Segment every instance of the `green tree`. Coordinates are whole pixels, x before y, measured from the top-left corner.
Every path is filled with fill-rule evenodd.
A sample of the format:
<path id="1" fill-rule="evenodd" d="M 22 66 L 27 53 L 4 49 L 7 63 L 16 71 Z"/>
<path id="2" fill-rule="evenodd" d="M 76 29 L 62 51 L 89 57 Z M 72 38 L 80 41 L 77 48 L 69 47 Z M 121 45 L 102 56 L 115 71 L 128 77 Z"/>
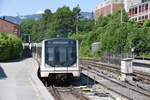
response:
<path id="1" fill-rule="evenodd" d="M 37 22 L 33 25 L 32 30 L 32 37 L 33 41 L 43 41 L 41 40 L 46 39 L 52 37 L 54 33 L 53 28 L 54 20 L 54 16 L 52 12 L 50 11 L 52 10 L 46 9 L 44 12 L 44 14 L 42 14 L 42 18 L 36 21 Z"/>
<path id="2" fill-rule="evenodd" d="M 96 27 L 103 27 L 109 23 L 109 19 L 111 18 L 108 18 L 112 16 L 110 15 L 106 16 L 100 16 L 96 21 Z"/>
<path id="3" fill-rule="evenodd" d="M 58 8 L 55 14 L 55 25 L 54 23 L 55 26 L 54 27 L 57 35 L 61 36 L 62 37 L 68 37 L 68 35 L 73 33 L 74 25 L 74 20 L 73 15 L 74 15 L 72 11 L 71 11 L 69 7 L 63 6 L 65 7 L 59 8 Z"/>
<path id="4" fill-rule="evenodd" d="M 95 20 L 93 19 L 83 19 L 85 20 L 80 20 L 78 24 L 78 31 L 84 32 L 82 31 L 87 32 L 92 31 L 95 25 Z"/>
<path id="5" fill-rule="evenodd" d="M 35 23 L 35 20 L 31 19 L 29 19 L 25 20 L 25 21 L 21 23 L 21 32 L 22 38 L 24 35 L 25 34 L 32 34 L 32 28 Z"/>

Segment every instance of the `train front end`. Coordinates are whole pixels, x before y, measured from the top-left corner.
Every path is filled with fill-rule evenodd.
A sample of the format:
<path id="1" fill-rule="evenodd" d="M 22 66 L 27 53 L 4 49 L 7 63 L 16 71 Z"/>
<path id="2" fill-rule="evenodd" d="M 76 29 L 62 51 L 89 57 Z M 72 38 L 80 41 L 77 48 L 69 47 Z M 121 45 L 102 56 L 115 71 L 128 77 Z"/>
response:
<path id="1" fill-rule="evenodd" d="M 68 78 L 76 78 L 80 76 L 79 60 L 78 41 L 73 39 L 63 38 L 52 38 L 54 39 L 44 40 L 42 43 L 42 53 L 40 71 L 41 77 L 46 77 L 58 79 L 63 79 L 61 80 Z"/>

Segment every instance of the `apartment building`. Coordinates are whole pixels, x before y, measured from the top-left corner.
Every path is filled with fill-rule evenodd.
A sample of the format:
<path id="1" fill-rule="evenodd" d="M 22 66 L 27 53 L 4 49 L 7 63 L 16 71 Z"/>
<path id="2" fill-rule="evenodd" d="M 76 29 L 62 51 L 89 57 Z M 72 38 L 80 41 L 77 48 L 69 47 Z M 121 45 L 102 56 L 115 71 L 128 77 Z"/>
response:
<path id="1" fill-rule="evenodd" d="M 140 3 L 142 1 L 140 0 L 124 0 L 124 10 L 125 8 L 126 12 L 129 12 L 129 9 L 130 7 Z"/>
<path id="2" fill-rule="evenodd" d="M 128 12 L 131 20 L 137 21 L 141 21 L 146 19 L 150 19 L 150 0 L 140 0 L 140 2 L 136 3 L 138 4 L 132 5 L 129 7 L 129 11 Z"/>
<path id="3" fill-rule="evenodd" d="M 111 14 L 119 8 L 124 8 L 126 11 L 127 12 L 129 13 L 130 20 L 139 21 L 145 20 L 146 19 L 150 19 L 150 0 L 103 0 L 105 1 L 97 5 L 96 10 L 96 19 L 100 16 L 104 16 L 110 14 Z"/>
<path id="4" fill-rule="evenodd" d="M 96 19 L 100 16 L 104 16 L 110 14 L 111 14 L 115 11 L 120 8 L 124 8 L 124 0 L 105 0 L 104 2 L 97 5 L 96 10 Z"/>

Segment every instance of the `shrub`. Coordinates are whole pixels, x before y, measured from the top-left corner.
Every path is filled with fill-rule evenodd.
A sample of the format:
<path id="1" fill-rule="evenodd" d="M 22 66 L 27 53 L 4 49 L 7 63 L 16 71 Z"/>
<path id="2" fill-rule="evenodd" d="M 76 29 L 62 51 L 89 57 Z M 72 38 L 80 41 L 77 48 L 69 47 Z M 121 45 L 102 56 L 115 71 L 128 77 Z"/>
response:
<path id="1" fill-rule="evenodd" d="M 4 61 L 14 59 L 20 57 L 20 56 L 22 49 L 22 43 L 21 39 L 14 35 L 10 34 L 6 33 L 8 34 L 4 33 L 0 33 L 0 61 Z"/>

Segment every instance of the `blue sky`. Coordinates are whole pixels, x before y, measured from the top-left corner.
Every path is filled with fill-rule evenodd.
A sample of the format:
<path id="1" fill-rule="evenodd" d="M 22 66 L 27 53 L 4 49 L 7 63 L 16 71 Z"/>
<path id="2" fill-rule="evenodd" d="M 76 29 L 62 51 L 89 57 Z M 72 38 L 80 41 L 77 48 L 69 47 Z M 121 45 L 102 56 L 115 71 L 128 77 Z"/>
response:
<path id="1" fill-rule="evenodd" d="M 12 16 L 16 16 L 17 15 L 16 13 L 20 14 L 21 15 L 25 15 L 32 14 L 40 12 L 45 9 L 48 8 L 52 10 L 52 12 L 54 12 L 58 9 L 57 8 L 61 7 L 65 5 L 70 7 L 72 8 L 76 6 L 78 5 L 76 4 L 79 4 L 82 11 L 89 11 L 87 12 L 95 11 L 96 5 L 104 0 L 0 0 L 0 16 L 8 15 Z"/>

